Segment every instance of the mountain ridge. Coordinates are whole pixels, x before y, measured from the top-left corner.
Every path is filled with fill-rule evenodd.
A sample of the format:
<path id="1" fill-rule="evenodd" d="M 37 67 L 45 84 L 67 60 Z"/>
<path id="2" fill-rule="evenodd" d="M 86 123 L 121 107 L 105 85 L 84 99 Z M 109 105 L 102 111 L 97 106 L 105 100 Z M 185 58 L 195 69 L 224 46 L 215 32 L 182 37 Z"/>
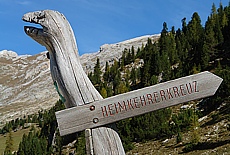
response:
<path id="1" fill-rule="evenodd" d="M 0 52 L 0 97 L 0 126 L 13 119 L 38 112 L 40 110 L 45 110 L 51 108 L 59 98 L 54 86 L 52 80 L 49 67 L 50 67 L 49 61 L 46 56 L 47 51 L 45 51 L 35 55 L 18 55 L 17 52 L 4 50 Z M 101 67 L 105 66 L 107 60 L 109 64 L 113 64 L 114 60 L 119 60 L 121 56 L 124 49 L 129 49 L 133 46 L 135 50 L 136 50 L 146 44 L 149 37 L 153 41 L 157 41 L 160 36 L 159 33 L 155 35 L 147 35 L 123 41 L 118 43 L 110 44 L 105 44 L 101 46 L 99 51 L 94 53 L 87 53 L 80 56 L 80 60 L 84 70 L 87 74 L 93 71 L 97 58 L 99 58 L 101 63 Z"/>

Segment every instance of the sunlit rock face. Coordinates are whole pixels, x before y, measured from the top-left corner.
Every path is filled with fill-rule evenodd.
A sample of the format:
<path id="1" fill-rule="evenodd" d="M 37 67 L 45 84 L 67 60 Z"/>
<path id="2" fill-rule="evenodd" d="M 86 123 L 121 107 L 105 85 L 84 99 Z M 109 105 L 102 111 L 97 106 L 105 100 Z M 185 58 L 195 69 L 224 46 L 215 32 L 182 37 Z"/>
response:
<path id="1" fill-rule="evenodd" d="M 0 51 L 0 127 L 7 121 L 20 117 L 38 112 L 39 110 L 43 110 L 51 108 L 56 102 L 59 98 L 54 86 L 50 73 L 50 68 L 49 60 L 46 55 L 47 51 L 42 52 L 36 55 L 25 55 L 19 56 L 15 51 L 2 50 L 4 51 Z M 159 35 L 148 35 L 140 37 L 136 38 L 113 44 L 105 44 L 101 46 L 97 52 L 86 54 L 80 56 L 82 66 L 84 70 L 87 74 L 93 71 L 97 58 L 99 58 L 101 63 L 102 72 L 105 66 L 106 61 L 113 65 L 114 60 L 118 60 L 122 57 L 122 52 L 126 49 L 131 49 L 133 45 L 135 50 L 141 47 L 147 43 L 148 37 L 154 41 L 158 40 Z"/>

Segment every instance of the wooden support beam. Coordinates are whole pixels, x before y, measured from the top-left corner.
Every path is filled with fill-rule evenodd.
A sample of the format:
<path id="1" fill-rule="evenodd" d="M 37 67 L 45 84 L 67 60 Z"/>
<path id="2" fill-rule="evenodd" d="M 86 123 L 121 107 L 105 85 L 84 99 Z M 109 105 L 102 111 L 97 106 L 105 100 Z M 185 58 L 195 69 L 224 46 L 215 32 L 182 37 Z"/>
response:
<path id="1" fill-rule="evenodd" d="M 86 151 L 87 155 L 93 155 L 94 153 L 93 152 L 94 150 L 93 149 L 92 134 L 91 129 L 86 129 L 85 132 L 86 146 Z"/>
<path id="2" fill-rule="evenodd" d="M 64 97 L 65 103 L 66 108 L 87 104 L 104 99 L 102 97 L 92 84 L 85 73 L 80 63 L 76 42 L 73 31 L 69 23 L 63 14 L 56 11 L 50 10 L 44 10 L 42 11 L 31 12 L 24 15 L 22 19 L 27 22 L 39 24 L 43 27 L 42 29 L 28 26 L 24 26 L 25 33 L 40 44 L 46 47 L 49 52 L 50 60 L 50 67 L 52 78 L 54 82 L 58 87 L 60 95 Z M 106 155 L 110 154 L 123 155 L 125 154 L 121 141 L 117 133 L 113 129 L 106 127 L 99 127 L 101 128 L 92 129 L 92 142 L 94 154 L 99 155 Z"/>

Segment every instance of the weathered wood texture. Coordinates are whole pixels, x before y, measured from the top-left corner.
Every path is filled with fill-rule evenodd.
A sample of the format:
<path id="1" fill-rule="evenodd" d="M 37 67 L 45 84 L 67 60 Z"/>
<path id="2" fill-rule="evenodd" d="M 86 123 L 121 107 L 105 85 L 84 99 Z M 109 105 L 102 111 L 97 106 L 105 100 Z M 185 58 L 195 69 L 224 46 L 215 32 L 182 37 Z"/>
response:
<path id="1" fill-rule="evenodd" d="M 181 78 L 152 86 L 130 92 L 123 94 L 115 96 L 99 101 L 82 106 L 60 111 L 56 113 L 57 119 L 59 125 L 60 133 L 63 135 L 78 131 L 84 130 L 86 128 L 93 128 L 114 122 L 127 118 L 143 114 L 160 109 L 176 105 L 182 103 L 214 95 L 223 79 L 211 73 L 206 71 L 201 73 Z"/>
<path id="2" fill-rule="evenodd" d="M 89 155 L 93 155 L 93 149 L 92 136 L 91 129 L 86 129 L 85 132 L 86 146 L 86 154 Z"/>
<path id="3" fill-rule="evenodd" d="M 25 26 L 25 33 L 33 39 L 42 45 L 46 47 L 49 52 L 50 62 L 50 68 L 53 81 L 57 84 L 61 96 L 63 96 L 65 100 L 65 106 L 68 108 L 76 106 L 79 106 L 103 99 L 86 75 L 80 63 L 76 42 L 73 31 L 69 23 L 64 16 L 64 15 L 56 11 L 48 10 L 42 10 L 44 11 L 31 12 L 24 15 L 22 19 L 27 22 L 35 23 L 36 24 L 40 24 L 43 28 L 41 29 L 33 27 Z M 119 137 L 115 131 L 109 128 L 103 127 L 102 128 L 92 129 L 92 134 L 94 150 L 94 154 L 102 155 L 115 154 L 125 154 L 121 141 Z"/>

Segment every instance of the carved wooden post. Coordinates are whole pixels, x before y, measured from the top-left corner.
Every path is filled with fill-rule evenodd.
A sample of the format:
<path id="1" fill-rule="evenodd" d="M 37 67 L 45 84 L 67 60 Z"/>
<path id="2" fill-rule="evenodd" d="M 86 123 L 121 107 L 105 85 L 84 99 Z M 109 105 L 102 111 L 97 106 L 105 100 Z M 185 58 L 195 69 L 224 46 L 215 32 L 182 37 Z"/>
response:
<path id="1" fill-rule="evenodd" d="M 92 102 L 102 100 L 102 97 L 95 88 L 90 81 L 84 71 L 80 63 L 78 52 L 74 35 L 73 31 L 69 23 L 64 16 L 64 15 L 56 11 L 48 10 L 42 10 L 44 11 L 31 12 L 24 15 L 23 18 L 24 21 L 39 24 L 44 28 L 42 29 L 31 27 L 25 26 L 25 33 L 40 44 L 46 47 L 49 52 L 50 62 L 50 68 L 53 81 L 56 86 L 57 84 L 59 95 L 65 100 L 65 104 L 66 108 L 88 104 Z M 112 154 L 117 154 L 121 155 L 125 154 L 121 141 L 118 134 L 112 129 L 107 127 L 100 127 L 90 130 L 86 130 L 86 137 L 92 137 L 92 141 L 89 141 L 87 148 L 88 155 L 89 154 L 105 155 Z M 93 148 L 90 148 L 92 144 Z"/>

